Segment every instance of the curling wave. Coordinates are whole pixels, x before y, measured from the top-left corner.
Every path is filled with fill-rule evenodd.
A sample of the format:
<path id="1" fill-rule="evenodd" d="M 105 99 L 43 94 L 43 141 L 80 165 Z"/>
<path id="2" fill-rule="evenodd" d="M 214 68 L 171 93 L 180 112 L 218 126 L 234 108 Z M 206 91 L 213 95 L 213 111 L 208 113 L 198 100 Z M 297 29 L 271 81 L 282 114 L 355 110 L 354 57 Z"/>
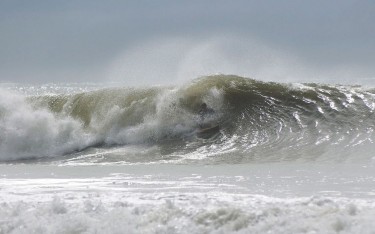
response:
<path id="1" fill-rule="evenodd" d="M 79 151 L 81 155 L 93 148 L 105 149 L 128 145 L 146 145 L 158 148 L 157 160 L 170 158 L 205 162 L 238 163 L 257 161 L 310 160 L 345 161 L 367 160 L 372 157 L 371 152 L 375 147 L 373 143 L 375 120 L 373 115 L 375 107 L 375 90 L 354 86 L 327 85 L 315 84 L 284 84 L 272 82 L 264 82 L 236 76 L 217 75 L 197 79 L 182 87 L 153 87 L 140 89 L 130 88 L 109 88 L 79 93 L 22 97 L 5 91 L 0 93 L 0 157 L 1 161 L 66 155 Z M 202 102 L 207 103 L 216 113 L 209 121 L 219 123 L 221 129 L 219 134 L 210 139 L 200 139 L 194 134 L 199 125 L 198 110 Z M 144 155 L 140 153 L 138 159 L 132 160 L 151 161 L 156 160 L 154 156 L 150 156 L 145 160 Z M 120 159 L 126 161 L 126 154 Z"/>

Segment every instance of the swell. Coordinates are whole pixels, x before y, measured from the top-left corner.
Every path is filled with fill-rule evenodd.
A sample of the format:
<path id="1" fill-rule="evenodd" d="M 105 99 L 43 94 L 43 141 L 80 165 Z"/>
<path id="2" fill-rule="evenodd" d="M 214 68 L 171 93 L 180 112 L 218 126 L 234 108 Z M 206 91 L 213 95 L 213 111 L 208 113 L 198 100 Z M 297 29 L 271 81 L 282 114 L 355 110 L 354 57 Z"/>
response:
<path id="1" fill-rule="evenodd" d="M 35 116 L 38 111 L 48 112 L 48 122 L 59 124 L 50 126 L 51 130 L 44 130 L 48 141 L 41 136 L 39 140 L 46 145 L 47 150 L 33 151 L 26 147 L 20 154 L 16 146 L 5 151 L 2 143 L 1 160 L 62 155 L 89 147 L 109 147 L 121 145 L 137 144 L 157 146 L 160 150 L 154 153 L 158 159 L 168 156 L 173 158 L 198 159 L 203 162 L 239 163 L 257 161 L 280 161 L 284 160 L 297 161 L 315 160 L 342 161 L 354 161 L 371 158 L 371 152 L 374 148 L 373 142 L 374 120 L 373 112 L 375 107 L 373 90 L 355 86 L 350 86 L 311 84 L 286 84 L 271 82 L 264 82 L 236 76 L 217 75 L 197 79 L 181 87 L 153 87 L 140 89 L 122 88 L 110 88 L 73 94 L 33 96 L 22 101 L 22 110 L 15 107 L 5 109 L 6 101 L 0 109 L 1 126 L 7 130 L 8 134 L 2 134 L 3 142 L 8 142 L 9 134 L 15 142 L 18 135 L 8 133 L 13 131 L 3 117 L 17 112 Z M 217 113 L 210 121 L 221 124 L 220 134 L 212 139 L 199 139 L 194 134 L 199 124 L 198 109 L 204 101 Z M 66 123 L 70 123 L 70 130 L 65 130 L 64 137 L 59 136 Z M 33 126 L 33 118 L 24 122 L 25 128 Z M 41 143 L 36 140 L 29 145 Z M 61 146 L 70 145 L 62 150 Z M 148 160 L 153 161 L 151 155 Z"/>

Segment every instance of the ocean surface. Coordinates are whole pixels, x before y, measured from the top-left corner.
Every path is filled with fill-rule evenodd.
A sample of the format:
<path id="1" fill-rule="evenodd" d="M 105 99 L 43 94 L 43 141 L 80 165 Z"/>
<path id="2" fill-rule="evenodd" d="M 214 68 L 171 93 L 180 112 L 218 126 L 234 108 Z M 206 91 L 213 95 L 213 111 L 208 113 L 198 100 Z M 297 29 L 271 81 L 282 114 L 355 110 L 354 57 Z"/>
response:
<path id="1" fill-rule="evenodd" d="M 35 85 L 0 83 L 0 233 L 218 233 L 375 233 L 375 133 L 375 88 L 358 86 L 308 83 L 288 83 L 266 82 L 237 76 L 216 75 L 198 78 L 179 86 L 128 87 L 124 84 L 113 83 L 103 84 L 55 84 Z M 201 124 L 221 127 L 218 131 L 202 138 L 199 134 Z M 201 103 L 205 103 L 216 112 L 202 120 L 198 113 Z"/>

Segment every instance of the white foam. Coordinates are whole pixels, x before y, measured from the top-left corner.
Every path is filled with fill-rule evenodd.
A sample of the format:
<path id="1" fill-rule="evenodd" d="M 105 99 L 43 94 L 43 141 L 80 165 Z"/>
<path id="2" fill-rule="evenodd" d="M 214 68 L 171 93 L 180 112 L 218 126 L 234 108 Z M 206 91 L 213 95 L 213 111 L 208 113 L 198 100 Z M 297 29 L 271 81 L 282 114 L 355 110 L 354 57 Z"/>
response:
<path id="1" fill-rule="evenodd" d="M 372 233 L 375 227 L 372 218 L 375 214 L 374 202 L 361 200 L 333 199 L 321 197 L 316 197 L 292 199 L 281 199 L 259 196 L 244 196 L 225 194 L 174 194 L 170 193 L 154 194 L 148 197 L 143 194 L 133 194 L 134 197 L 118 197 L 96 194 L 91 192 L 82 197 L 77 194 L 50 196 L 49 201 L 3 202 L 0 206 L 0 233 L 338 233 Z M 140 199 L 134 198 L 140 195 Z"/>
<path id="2" fill-rule="evenodd" d="M 25 97 L 0 89 L 0 161 L 5 160 L 10 160 L 45 157 L 48 156 L 52 157 L 84 148 L 91 144 L 94 140 L 87 134 L 83 131 L 82 124 L 78 121 L 66 116 L 58 116 L 45 109 L 39 108 L 35 108 L 26 101 Z"/>
<path id="3" fill-rule="evenodd" d="M 373 180 L 373 168 L 352 167 L 355 165 L 333 167 L 325 165 L 301 164 L 292 165 L 288 164 L 193 166 L 189 165 L 90 166 L 73 167 L 37 165 L 0 165 L 0 233 L 236 233 L 372 233 L 375 227 L 373 220 L 375 213 L 374 193 L 371 187 Z"/>
<path id="4" fill-rule="evenodd" d="M 135 117 L 139 117 L 139 123 L 132 124 L 124 123 L 124 116 L 129 115 L 129 107 L 121 107 L 115 104 L 98 110 L 91 114 L 89 126 L 84 126 L 81 121 L 70 116 L 67 110 L 60 113 L 54 113 L 45 108 L 34 106 L 25 96 L 0 89 L 0 161 L 47 157 L 53 157 L 78 151 L 99 143 L 110 145 L 141 144 L 147 142 L 156 142 L 160 140 L 182 136 L 192 131 L 196 124 L 195 116 L 179 107 L 178 89 L 166 89 L 151 100 L 146 100 L 150 108 L 145 108 L 142 100 L 137 100 L 132 108 Z"/>
<path id="5" fill-rule="evenodd" d="M 144 109 L 135 110 L 135 112 L 144 113 L 138 117 L 142 119 L 139 124 L 121 127 L 122 116 L 126 114 L 126 108 L 122 109 L 115 105 L 108 113 L 104 124 L 100 121 L 96 122 L 94 115 L 92 127 L 98 129 L 104 137 L 104 142 L 108 144 L 129 144 L 142 143 L 150 141 L 157 141 L 170 138 L 182 136 L 185 133 L 191 132 L 196 124 L 194 115 L 182 109 L 179 105 L 178 89 L 166 89 L 152 100 L 152 105 L 156 109 L 150 108 L 150 111 L 146 112 L 143 105 L 139 107 Z M 136 102 L 143 102 L 140 100 Z"/>

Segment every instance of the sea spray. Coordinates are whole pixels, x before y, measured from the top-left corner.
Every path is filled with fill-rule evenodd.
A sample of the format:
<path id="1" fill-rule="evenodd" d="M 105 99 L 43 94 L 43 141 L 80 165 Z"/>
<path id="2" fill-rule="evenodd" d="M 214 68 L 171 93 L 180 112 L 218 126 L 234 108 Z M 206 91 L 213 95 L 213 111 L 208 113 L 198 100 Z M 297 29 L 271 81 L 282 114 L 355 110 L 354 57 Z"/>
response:
<path id="1" fill-rule="evenodd" d="M 34 108 L 24 97 L 1 89 L 0 96 L 0 160 L 2 161 L 46 157 L 52 157 L 72 152 L 76 150 L 81 150 L 96 141 L 85 133 L 82 127 L 82 123 L 68 116 L 57 115 L 46 109 L 42 108 Z"/>

